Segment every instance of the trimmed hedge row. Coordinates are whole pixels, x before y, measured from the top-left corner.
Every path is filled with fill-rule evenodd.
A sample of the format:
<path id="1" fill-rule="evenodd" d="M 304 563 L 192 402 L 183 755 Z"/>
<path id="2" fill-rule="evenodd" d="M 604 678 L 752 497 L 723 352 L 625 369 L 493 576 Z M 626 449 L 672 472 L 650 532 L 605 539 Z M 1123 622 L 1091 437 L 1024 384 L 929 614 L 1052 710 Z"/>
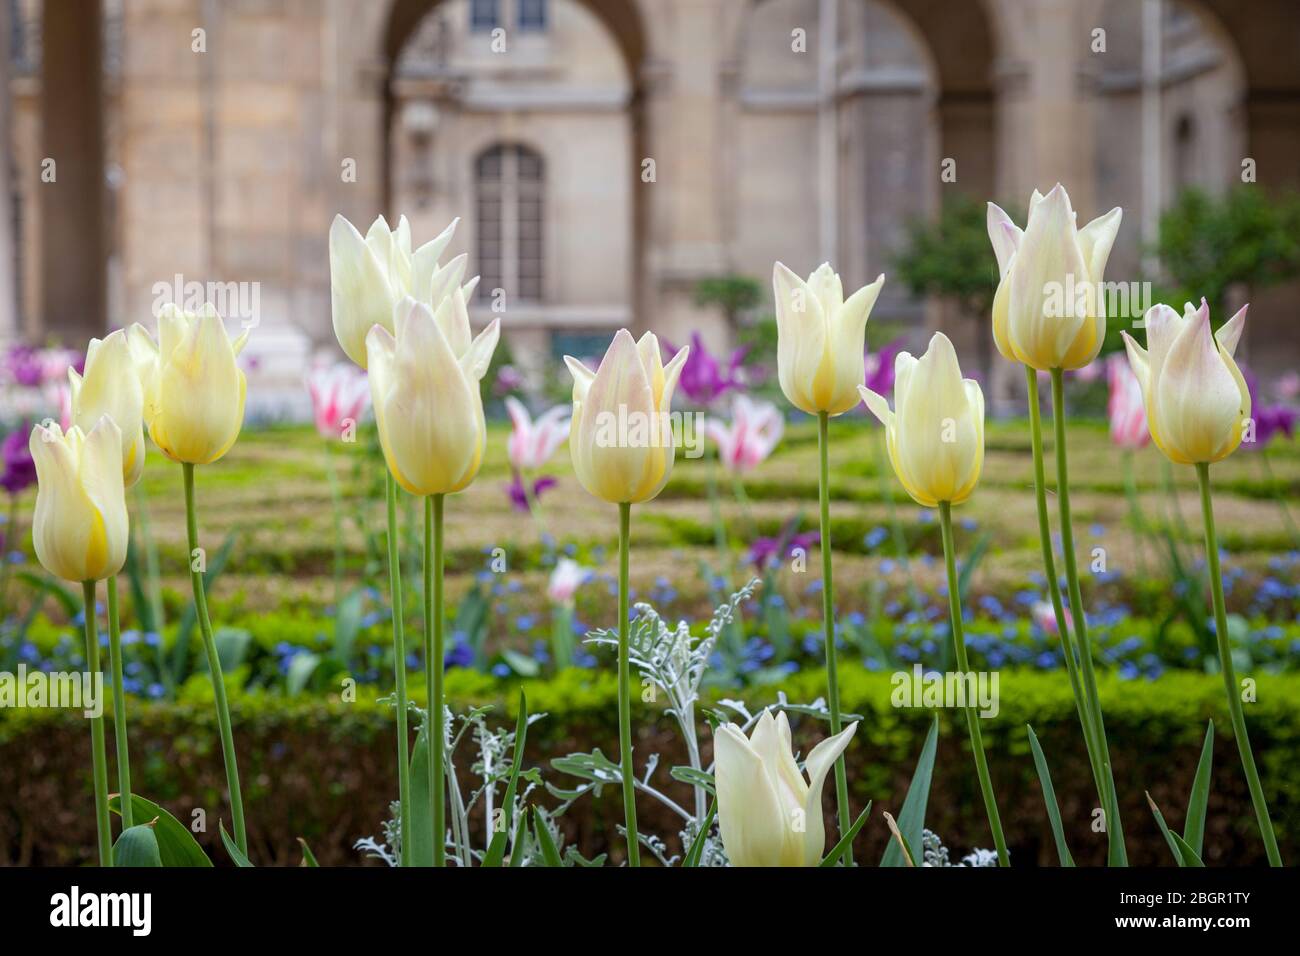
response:
<path id="1" fill-rule="evenodd" d="M 296 836 L 306 839 L 323 865 L 360 863 L 352 844 L 359 837 L 377 833 L 397 788 L 391 709 L 361 688 L 358 701 L 236 693 L 231 700 L 253 859 L 262 865 L 299 863 Z M 1142 793 L 1149 790 L 1172 828 L 1180 828 L 1207 720 L 1216 721 L 1215 762 L 1205 841 L 1206 864 L 1254 865 L 1265 861 L 1226 713 L 1220 676 L 1172 672 L 1152 683 L 1101 676 L 1100 688 L 1132 864 L 1169 866 L 1172 862 Z M 981 725 L 1014 865 L 1056 865 L 1055 851 L 1024 730 L 1032 722 L 1049 761 L 1070 847 L 1080 865 L 1104 863 L 1105 837 L 1091 829 L 1096 801 L 1068 682 L 1062 673 L 1002 671 L 999 714 Z M 74 864 L 90 862 L 94 844 L 88 733 L 78 713 L 48 710 L 0 710 L 0 864 Z M 214 715 L 207 699 L 155 704 L 130 701 L 133 787 L 188 823 L 201 808 L 207 820 L 199 841 L 219 865 L 230 863 L 216 836 L 224 779 Z M 877 860 L 888 835 L 878 814 L 900 805 L 932 712 L 892 706 L 890 676 L 849 665 L 841 669 L 843 707 L 864 719 L 848 752 L 854 804 L 873 799 L 876 809 L 859 842 L 859 859 Z M 553 680 L 523 682 L 531 711 L 548 715 L 529 729 L 527 759 L 557 785 L 573 783 L 550 769 L 549 759 L 578 751 L 616 751 L 615 681 L 611 672 L 568 671 Z M 1259 677 L 1256 702 L 1246 706 L 1251 735 L 1285 860 L 1295 861 L 1300 819 L 1300 674 Z M 941 737 L 927 822 L 956 856 L 991 842 L 959 711 L 940 711 Z M 621 800 L 614 787 L 584 800 L 560 819 L 567 835 L 588 857 L 607 850 L 621 858 Z M 660 752 L 659 787 L 683 804 L 689 791 L 668 778 L 668 768 L 685 758 L 665 705 L 634 702 L 637 759 Z M 513 721 L 515 687 L 478 673 L 460 670 L 448 672 L 448 696 L 458 706 L 496 703 L 501 721 Z M 677 819 L 645 796 L 639 802 L 641 830 L 662 834 L 676 850 Z M 783 687 L 791 702 L 808 702 L 824 692 L 823 674 L 793 674 Z M 825 731 L 825 725 L 805 716 L 794 720 L 797 745 L 805 752 Z M 472 757 L 465 744 L 456 755 L 463 782 Z M 772 700 L 750 695 L 751 707 Z M 701 740 L 709 760 L 708 729 Z"/>

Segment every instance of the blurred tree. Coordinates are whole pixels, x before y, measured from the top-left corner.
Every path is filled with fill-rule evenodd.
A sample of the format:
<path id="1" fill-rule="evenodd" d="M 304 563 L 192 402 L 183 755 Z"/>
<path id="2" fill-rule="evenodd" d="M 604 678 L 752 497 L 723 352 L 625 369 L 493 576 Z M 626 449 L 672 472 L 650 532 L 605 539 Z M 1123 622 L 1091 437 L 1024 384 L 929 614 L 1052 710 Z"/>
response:
<path id="1" fill-rule="evenodd" d="M 1300 269 L 1300 193 L 1271 194 L 1256 186 L 1242 185 L 1218 198 L 1198 189 L 1186 189 L 1160 217 L 1159 236 L 1153 250 L 1159 260 L 1163 279 L 1155 283 L 1160 293 L 1157 299 L 1178 308 L 1186 301 L 1198 302 L 1202 296 L 1207 298 L 1215 324 L 1225 319 L 1229 287 L 1239 284 L 1252 291 L 1295 278 Z"/>
<path id="2" fill-rule="evenodd" d="M 702 279 L 697 283 L 694 290 L 694 300 L 696 305 L 702 307 L 716 306 L 722 310 L 731 328 L 735 330 L 740 314 L 757 306 L 761 299 L 762 290 L 759 282 L 751 277 L 740 275 L 729 275 Z"/>
<path id="3" fill-rule="evenodd" d="M 993 353 L 991 309 L 999 278 L 996 260 L 987 232 L 985 203 L 961 194 L 954 194 L 944 202 L 937 220 L 916 220 L 909 225 L 907 239 L 893 261 L 895 274 L 914 296 L 934 296 L 954 302 L 964 315 L 978 322 L 978 360 L 983 381 L 990 381 Z M 1014 209 L 1007 209 L 1016 221 L 1024 221 Z"/>

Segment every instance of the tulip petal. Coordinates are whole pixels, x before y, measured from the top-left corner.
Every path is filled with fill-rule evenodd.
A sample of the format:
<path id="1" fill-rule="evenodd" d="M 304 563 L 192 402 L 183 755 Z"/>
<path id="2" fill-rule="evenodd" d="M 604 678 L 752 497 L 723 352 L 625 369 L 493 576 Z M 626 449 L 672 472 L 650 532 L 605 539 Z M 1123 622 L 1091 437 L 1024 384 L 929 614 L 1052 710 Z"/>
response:
<path id="1" fill-rule="evenodd" d="M 378 324 L 392 331 L 392 313 L 394 297 L 385 264 L 378 258 L 372 247 L 344 217 L 336 216 L 331 225 L 329 237 L 329 252 L 332 320 L 335 333 L 340 345 L 351 360 L 365 369 L 366 337 L 371 327 Z"/>
<path id="2" fill-rule="evenodd" d="M 496 347 L 498 343 L 500 330 L 500 318 L 494 318 L 471 343 L 468 349 L 460 360 L 461 367 L 468 379 L 473 382 L 479 382 L 488 371 Z"/>
<path id="3" fill-rule="evenodd" d="M 724 847 L 733 866 L 765 867 L 781 865 L 787 827 L 782 807 L 761 759 L 739 728 L 731 723 L 719 727 L 714 737 L 715 774 L 719 825 Z"/>
<path id="4" fill-rule="evenodd" d="M 815 380 L 827 358 L 827 322 L 818 296 L 802 279 L 778 261 L 774 266 L 773 283 L 778 334 L 778 379 L 784 393 L 792 404 L 811 415 L 820 411 L 813 397 Z"/>
<path id="5" fill-rule="evenodd" d="M 837 735 L 822 740 L 811 751 L 805 761 L 805 770 L 809 779 L 805 801 L 804 866 L 816 866 L 820 861 L 825 843 L 825 835 L 822 811 L 822 791 L 826 777 L 837 760 L 846 748 L 858 725 L 856 721 L 847 726 Z"/>
<path id="6" fill-rule="evenodd" d="M 1011 266 L 1012 259 L 1018 249 L 1024 234 L 1007 213 L 994 203 L 990 202 L 987 205 L 987 230 L 999 268 L 999 277 L 1005 277 Z"/>
<path id="7" fill-rule="evenodd" d="M 1215 338 L 1230 358 L 1234 355 L 1244 329 L 1244 323 L 1250 304 L 1245 305 L 1235 314 L 1215 333 Z"/>

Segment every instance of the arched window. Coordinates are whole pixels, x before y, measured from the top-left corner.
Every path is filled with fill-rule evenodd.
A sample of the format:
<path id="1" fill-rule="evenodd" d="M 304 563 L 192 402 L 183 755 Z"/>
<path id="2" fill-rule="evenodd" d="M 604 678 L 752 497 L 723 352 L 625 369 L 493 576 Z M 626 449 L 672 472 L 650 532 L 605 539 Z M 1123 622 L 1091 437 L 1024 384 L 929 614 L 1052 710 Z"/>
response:
<path id="1" fill-rule="evenodd" d="M 480 300 L 491 301 L 495 289 L 503 289 L 509 300 L 536 302 L 543 298 L 543 212 L 544 162 L 539 153 L 521 145 L 497 145 L 483 152 L 476 161 L 477 267 L 482 278 L 476 294 Z"/>

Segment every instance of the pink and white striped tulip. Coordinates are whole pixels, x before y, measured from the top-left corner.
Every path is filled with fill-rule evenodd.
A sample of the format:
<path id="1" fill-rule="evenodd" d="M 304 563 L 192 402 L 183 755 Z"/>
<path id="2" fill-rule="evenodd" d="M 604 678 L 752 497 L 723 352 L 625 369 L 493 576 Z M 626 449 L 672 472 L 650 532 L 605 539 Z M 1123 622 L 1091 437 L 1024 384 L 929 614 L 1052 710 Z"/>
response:
<path id="1" fill-rule="evenodd" d="M 507 443 L 508 458 L 512 466 L 519 471 L 532 471 L 542 467 L 568 438 L 570 429 L 569 408 L 562 406 L 554 406 L 534 420 L 523 403 L 512 396 L 507 398 L 505 403 L 513 428 Z"/>
<path id="2" fill-rule="evenodd" d="M 743 394 L 738 394 L 734 397 L 731 424 L 711 418 L 706 425 L 706 434 L 717 444 L 720 460 L 725 468 L 734 474 L 744 474 L 768 458 L 783 435 L 784 419 L 774 404 L 761 400 L 754 400 Z"/>
<path id="3" fill-rule="evenodd" d="M 1107 364 L 1109 387 L 1108 412 L 1111 440 L 1117 446 L 1126 450 L 1138 450 L 1149 442 L 1149 434 L 1141 386 L 1126 357 L 1117 353 L 1109 357 Z"/>
<path id="4" fill-rule="evenodd" d="M 338 362 L 333 364 L 317 366 L 308 376 L 307 385 L 312 402 L 315 426 L 321 437 L 327 439 L 339 439 L 348 427 L 357 424 L 367 408 L 370 400 L 370 388 L 367 374 L 350 363 Z"/>
<path id="5" fill-rule="evenodd" d="M 577 589 L 589 580 L 591 571 L 569 557 L 560 558 L 551 574 L 547 588 L 547 594 L 550 601 L 557 605 L 571 605 Z"/>

